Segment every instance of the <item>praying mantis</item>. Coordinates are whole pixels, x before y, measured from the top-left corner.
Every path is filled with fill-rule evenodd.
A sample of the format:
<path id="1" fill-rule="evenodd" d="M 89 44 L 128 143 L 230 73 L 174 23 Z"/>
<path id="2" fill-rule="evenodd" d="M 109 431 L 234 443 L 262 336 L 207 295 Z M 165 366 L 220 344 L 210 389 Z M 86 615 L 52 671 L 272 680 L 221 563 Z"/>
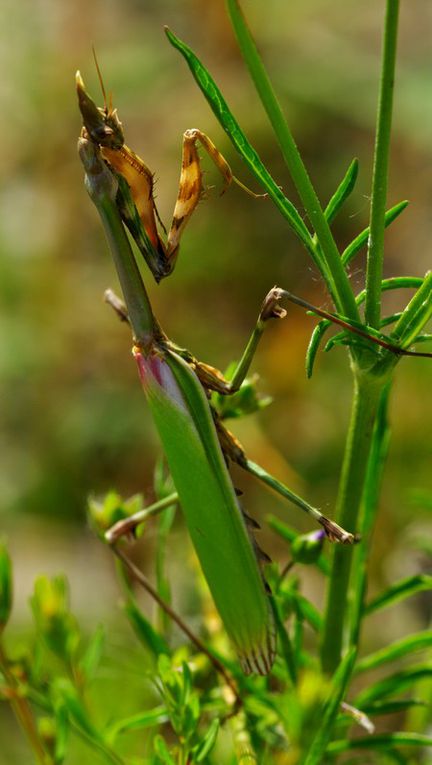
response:
<path id="1" fill-rule="evenodd" d="M 408 353 L 327 312 L 321 310 L 277 287 L 267 294 L 244 352 L 230 379 L 177 345 L 166 336 L 154 315 L 147 292 L 125 230 L 129 230 L 156 281 L 160 281 L 172 272 L 177 259 L 181 236 L 202 195 L 203 186 L 197 142 L 206 150 L 223 176 L 226 187 L 233 180 L 245 188 L 233 175 L 227 162 L 206 135 L 198 130 L 186 130 L 183 139 L 183 155 L 178 196 L 170 229 L 165 243 L 158 229 L 160 222 L 153 195 L 153 175 L 143 161 L 125 145 L 123 131 L 117 112 L 106 100 L 103 108 L 98 107 L 88 94 L 78 71 L 76 78 L 78 101 L 83 123 L 78 149 L 84 169 L 87 190 L 101 217 L 124 296 L 126 309 L 116 307 L 130 320 L 133 336 L 133 351 L 140 377 L 163 448 L 189 532 L 213 599 L 245 673 L 268 674 L 276 655 L 276 633 L 270 593 L 263 572 L 265 557 L 253 537 L 254 522 L 243 513 L 229 472 L 229 464 L 234 463 L 255 476 L 310 515 L 320 524 L 331 541 L 351 544 L 356 541 L 355 534 L 340 527 L 247 457 L 243 448 L 227 429 L 209 401 L 212 390 L 228 397 L 238 391 L 246 377 L 261 337 L 269 321 L 284 318 L 287 313 L 280 303 L 286 298 L 395 353 Z M 140 518 L 132 518 L 110 532 L 108 539 L 113 543 L 126 529 L 138 524 Z"/>

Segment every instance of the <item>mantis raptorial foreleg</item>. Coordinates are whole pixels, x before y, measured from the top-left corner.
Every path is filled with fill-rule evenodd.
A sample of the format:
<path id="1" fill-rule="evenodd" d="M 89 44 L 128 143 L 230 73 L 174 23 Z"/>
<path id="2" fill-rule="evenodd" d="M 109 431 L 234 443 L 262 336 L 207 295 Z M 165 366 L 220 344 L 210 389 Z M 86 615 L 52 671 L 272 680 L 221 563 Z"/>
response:
<path id="1" fill-rule="evenodd" d="M 223 193 L 233 181 L 249 194 L 257 198 L 264 195 L 257 195 L 249 189 L 238 179 L 234 176 L 228 163 L 207 135 L 195 128 L 186 130 L 183 136 L 182 162 L 177 201 L 175 205 L 171 227 L 168 235 L 166 247 L 167 264 L 176 257 L 180 243 L 181 236 L 192 214 L 203 195 L 204 189 L 202 179 L 203 175 L 197 147 L 198 142 L 205 150 L 223 177 L 224 181 Z"/>
<path id="2" fill-rule="evenodd" d="M 157 210 L 154 197 L 154 175 L 143 160 L 124 143 L 123 130 L 115 109 L 105 103 L 103 110 L 98 108 L 85 90 L 81 76 L 77 71 L 76 80 L 79 106 L 83 119 L 83 138 L 89 138 L 98 146 L 102 156 L 109 165 L 118 182 L 117 204 L 122 218 L 143 255 L 155 279 L 159 281 L 172 272 L 177 258 L 181 237 L 186 226 L 204 193 L 203 176 L 197 144 L 205 150 L 221 174 L 224 180 L 223 192 L 233 181 L 253 197 L 267 196 L 255 194 L 234 176 L 226 160 L 206 134 L 196 128 L 187 130 L 183 136 L 182 162 L 177 200 L 175 206 L 171 226 L 165 242 L 159 234 L 158 222 L 166 233 Z"/>

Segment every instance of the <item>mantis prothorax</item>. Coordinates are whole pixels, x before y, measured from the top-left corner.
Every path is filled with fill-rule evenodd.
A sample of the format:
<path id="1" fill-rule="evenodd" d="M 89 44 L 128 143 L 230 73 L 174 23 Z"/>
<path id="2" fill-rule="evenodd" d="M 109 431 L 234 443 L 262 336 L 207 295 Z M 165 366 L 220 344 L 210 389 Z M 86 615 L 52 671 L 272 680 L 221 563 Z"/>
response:
<path id="1" fill-rule="evenodd" d="M 284 317 L 286 313 L 279 303 L 288 293 L 275 287 L 265 298 L 255 327 L 241 359 L 231 379 L 227 380 L 215 369 L 198 361 L 187 351 L 178 347 L 166 337 L 155 317 L 125 230 L 126 224 L 142 250 L 153 274 L 157 280 L 171 271 L 178 247 L 178 236 L 199 199 L 201 178 L 194 142 L 191 156 L 197 185 L 189 185 L 192 200 L 186 213 L 173 221 L 171 244 L 163 246 L 156 229 L 151 173 L 141 160 L 124 146 L 121 128 L 116 112 L 112 107 L 99 110 L 86 92 L 79 74 L 77 78 L 78 99 L 84 125 L 79 142 L 79 154 L 85 170 L 86 187 L 101 216 L 126 303 L 126 311 L 116 305 L 121 316 L 129 319 L 133 334 L 133 353 L 194 546 L 210 590 L 226 630 L 239 656 L 244 671 L 267 674 L 275 658 L 276 641 L 271 599 L 262 571 L 264 558 L 252 535 L 254 523 L 242 513 L 228 469 L 229 462 L 235 462 L 307 512 L 322 526 L 330 540 L 351 544 L 355 538 L 246 457 L 243 448 L 226 429 L 209 403 L 209 392 L 215 390 L 227 396 L 238 391 L 247 374 L 262 333 L 269 320 Z M 176 208 L 184 203 L 181 191 Z"/>

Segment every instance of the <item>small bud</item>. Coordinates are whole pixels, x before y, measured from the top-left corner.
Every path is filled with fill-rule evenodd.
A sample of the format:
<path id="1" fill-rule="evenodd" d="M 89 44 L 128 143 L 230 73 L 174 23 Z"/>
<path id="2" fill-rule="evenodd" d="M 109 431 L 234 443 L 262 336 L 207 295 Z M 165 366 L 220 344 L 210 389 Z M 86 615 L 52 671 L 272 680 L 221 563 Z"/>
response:
<path id="1" fill-rule="evenodd" d="M 258 376 L 254 375 L 249 378 L 246 378 L 237 392 L 229 396 L 214 393 L 212 397 L 212 403 L 221 419 L 231 419 L 238 418 L 255 413 L 272 403 L 272 399 L 267 396 L 261 396 L 258 392 L 257 388 Z M 231 364 L 224 375 L 229 379 L 236 364 Z"/>
<path id="2" fill-rule="evenodd" d="M 1 633 L 8 621 L 11 612 L 12 604 L 12 568 L 10 558 L 5 543 L 0 540 L 0 631 Z"/>
<path id="3" fill-rule="evenodd" d="M 88 501 L 88 512 L 90 523 L 98 535 L 104 538 L 104 533 L 116 523 L 129 517 L 139 511 L 143 508 L 143 499 L 141 495 L 135 495 L 125 500 L 116 491 L 109 491 L 101 501 L 91 496 Z"/>
<path id="4" fill-rule="evenodd" d="M 56 734 L 56 726 L 54 721 L 52 718 L 45 716 L 39 718 L 37 723 L 38 731 L 39 735 L 43 742 L 45 747 L 52 756 L 55 752 Z"/>
<path id="5" fill-rule="evenodd" d="M 298 563 L 307 564 L 312 564 L 317 561 L 322 550 L 324 540 L 326 536 L 324 530 L 320 530 L 304 535 L 300 535 L 292 542 L 291 549 L 293 559 Z"/>
<path id="6" fill-rule="evenodd" d="M 34 593 L 30 600 L 37 626 L 48 647 L 63 660 L 69 661 L 75 652 L 79 642 L 79 629 L 75 618 L 69 608 L 69 594 L 67 580 L 62 576 L 58 576 L 51 579 L 45 576 L 41 576 L 36 579 L 34 587 Z"/>
<path id="7" fill-rule="evenodd" d="M 260 314 L 260 321 L 265 322 L 272 318 L 278 318 L 282 319 L 286 317 L 287 313 L 280 305 L 280 301 L 284 295 L 284 291 L 274 286 L 267 295 L 263 303 Z"/>

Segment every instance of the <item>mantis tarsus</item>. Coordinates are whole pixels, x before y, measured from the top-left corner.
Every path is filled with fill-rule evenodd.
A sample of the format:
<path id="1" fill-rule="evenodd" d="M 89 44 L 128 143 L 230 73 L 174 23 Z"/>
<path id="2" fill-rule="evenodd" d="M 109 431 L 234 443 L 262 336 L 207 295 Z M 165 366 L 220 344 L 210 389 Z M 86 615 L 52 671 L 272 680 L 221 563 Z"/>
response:
<path id="1" fill-rule="evenodd" d="M 196 143 L 199 139 L 221 171 L 228 184 L 233 178 L 229 166 L 208 138 L 199 131 L 186 131 L 183 146 L 183 159 L 179 193 L 167 244 L 163 243 L 157 229 L 158 217 L 154 201 L 152 174 L 145 164 L 125 145 L 120 121 L 113 106 L 97 107 L 85 90 L 81 76 L 77 73 L 78 100 L 84 126 L 79 141 L 79 154 L 84 167 L 87 189 L 101 216 L 126 302 L 126 309 L 115 299 L 110 300 L 122 318 L 130 320 L 134 341 L 133 352 L 191 536 L 206 579 L 225 627 L 240 658 L 244 671 L 265 674 L 270 670 L 275 654 L 275 633 L 270 596 L 261 570 L 264 557 L 252 536 L 253 523 L 242 514 L 228 470 L 228 462 L 235 462 L 307 512 L 322 526 L 330 540 L 350 544 L 356 541 L 355 535 L 341 528 L 247 458 L 242 447 L 225 427 L 208 401 L 211 390 L 227 395 L 238 391 L 247 374 L 262 333 L 269 320 L 284 318 L 286 312 L 279 303 L 285 298 L 301 305 L 357 334 L 397 353 L 405 352 L 381 338 L 369 337 L 367 332 L 339 317 L 318 309 L 280 289 L 274 287 L 264 300 L 255 328 L 231 379 L 227 380 L 217 370 L 199 361 L 167 338 L 154 315 L 124 227 L 129 229 L 157 282 L 171 272 L 175 263 L 181 234 L 201 196 L 202 181 Z M 109 541 L 113 542 L 139 519 L 112 530 Z"/>

